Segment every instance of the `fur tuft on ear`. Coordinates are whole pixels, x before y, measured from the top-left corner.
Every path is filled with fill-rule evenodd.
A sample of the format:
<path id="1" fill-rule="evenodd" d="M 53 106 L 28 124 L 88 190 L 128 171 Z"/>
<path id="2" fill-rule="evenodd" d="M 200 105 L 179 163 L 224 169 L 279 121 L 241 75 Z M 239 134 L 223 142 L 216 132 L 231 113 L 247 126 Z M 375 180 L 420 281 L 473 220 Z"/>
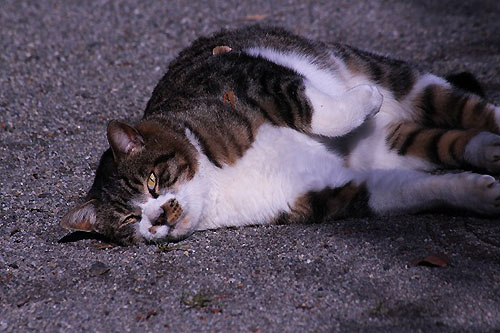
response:
<path id="1" fill-rule="evenodd" d="M 138 151 L 144 146 L 144 141 L 141 135 L 135 128 L 116 120 L 113 120 L 109 122 L 107 129 L 107 135 L 108 141 L 112 150 L 115 161 L 118 162 L 128 155 Z"/>
<path id="2" fill-rule="evenodd" d="M 96 214 L 94 204 L 95 200 L 91 200 L 75 207 L 65 214 L 61 220 L 60 224 L 63 228 L 71 230 L 82 231 L 86 231 L 88 232 L 95 231 Z"/>

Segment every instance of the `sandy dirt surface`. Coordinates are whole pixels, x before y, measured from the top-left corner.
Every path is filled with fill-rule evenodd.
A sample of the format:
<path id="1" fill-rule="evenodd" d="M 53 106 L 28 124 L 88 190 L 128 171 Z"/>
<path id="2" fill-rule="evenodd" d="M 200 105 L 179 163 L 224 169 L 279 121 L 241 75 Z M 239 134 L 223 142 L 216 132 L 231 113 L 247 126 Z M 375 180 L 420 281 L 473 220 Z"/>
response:
<path id="1" fill-rule="evenodd" d="M 0 9 L 0 331 L 94 332 L 151 331 L 229 331 L 262 332 L 305 331 L 492 331 L 500 329 L 500 223 L 498 219 L 482 219 L 457 212 L 373 219 L 348 219 L 327 224 L 256 227 L 200 232 L 173 249 L 148 245 L 131 247 L 110 247 L 96 239 L 57 243 L 67 232 L 59 228 L 60 217 L 86 193 L 101 153 L 106 147 L 105 126 L 110 119 L 138 120 L 154 87 L 173 57 L 199 35 L 255 23 L 280 25 L 311 38 L 343 42 L 410 60 L 440 75 L 466 70 L 475 73 L 484 86 L 489 100 L 500 104 L 500 1 L 488 1 L 274 1 L 39 1 L 1 0 Z M 447 267 L 412 266 L 412 261 L 434 253 L 446 253 L 450 262 Z"/>

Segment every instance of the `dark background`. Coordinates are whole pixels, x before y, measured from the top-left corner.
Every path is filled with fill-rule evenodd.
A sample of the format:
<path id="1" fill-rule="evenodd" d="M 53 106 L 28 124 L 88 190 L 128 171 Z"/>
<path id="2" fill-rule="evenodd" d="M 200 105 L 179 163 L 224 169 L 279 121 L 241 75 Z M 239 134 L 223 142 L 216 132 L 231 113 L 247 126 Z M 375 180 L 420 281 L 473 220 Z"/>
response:
<path id="1" fill-rule="evenodd" d="M 410 60 L 438 74 L 467 70 L 477 74 L 491 102 L 500 103 L 500 1 L 487 1 L 273 1 L 34 1 L 0 0 L 0 331 L 121 331 L 125 330 L 170 331 L 274 331 L 389 330 L 490 331 L 500 328 L 500 224 L 498 219 L 482 219 L 461 214 L 430 214 L 379 219 L 350 219 L 319 225 L 252 227 L 201 232 L 182 243 L 183 247 L 162 252 L 154 245 L 106 248 L 97 240 L 57 243 L 67 232 L 59 228 L 59 218 L 85 194 L 91 183 L 100 154 L 106 148 L 105 129 L 108 119 L 138 120 L 153 89 L 171 59 L 197 36 L 254 23 L 281 25 L 308 37 L 343 42 Z M 436 252 L 446 253 L 451 263 L 446 267 L 413 267 L 410 262 Z M 93 266 L 99 260 L 106 267 Z"/>

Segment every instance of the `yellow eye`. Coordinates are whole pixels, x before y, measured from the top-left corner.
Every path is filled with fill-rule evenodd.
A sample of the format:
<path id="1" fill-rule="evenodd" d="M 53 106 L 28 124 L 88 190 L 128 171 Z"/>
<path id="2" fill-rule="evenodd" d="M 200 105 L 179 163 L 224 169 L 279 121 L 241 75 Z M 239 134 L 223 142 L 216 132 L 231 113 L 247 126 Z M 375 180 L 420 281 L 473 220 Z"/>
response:
<path id="1" fill-rule="evenodd" d="M 148 178 L 147 183 L 147 184 L 149 191 L 154 191 L 156 187 L 157 181 L 156 174 L 155 176 L 154 172 L 151 172 Z"/>

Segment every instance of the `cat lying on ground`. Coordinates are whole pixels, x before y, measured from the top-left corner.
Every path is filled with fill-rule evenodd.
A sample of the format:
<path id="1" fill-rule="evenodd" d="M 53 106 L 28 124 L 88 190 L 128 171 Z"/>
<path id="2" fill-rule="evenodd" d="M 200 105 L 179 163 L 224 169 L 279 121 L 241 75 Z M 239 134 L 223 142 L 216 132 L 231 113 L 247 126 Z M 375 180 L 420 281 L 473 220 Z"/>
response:
<path id="1" fill-rule="evenodd" d="M 500 213 L 500 186 L 493 176 L 466 172 L 435 175 L 425 172 L 439 168 L 481 170 L 493 174 L 500 173 L 500 108 L 486 102 L 478 95 L 456 88 L 446 80 L 403 62 L 341 44 L 312 41 L 277 28 L 265 28 L 254 26 L 198 39 L 174 60 L 154 91 L 141 121 L 134 127 L 119 121 L 110 121 L 107 132 L 110 148 L 103 154 L 86 202 L 72 209 L 62 218 L 61 225 L 68 229 L 100 232 L 119 242 L 180 240 L 198 230 L 255 224 L 318 222 L 350 216 L 412 213 L 443 206 L 460 207 L 480 214 L 493 215 Z"/>

